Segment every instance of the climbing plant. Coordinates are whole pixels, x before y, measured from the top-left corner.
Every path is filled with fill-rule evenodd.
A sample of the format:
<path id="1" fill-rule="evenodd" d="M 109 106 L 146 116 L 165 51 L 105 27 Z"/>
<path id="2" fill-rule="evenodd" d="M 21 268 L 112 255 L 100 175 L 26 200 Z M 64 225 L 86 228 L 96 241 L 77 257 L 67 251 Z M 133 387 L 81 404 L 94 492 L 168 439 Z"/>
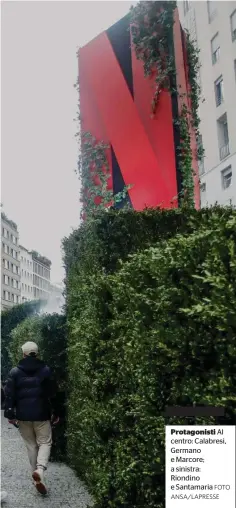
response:
<path id="1" fill-rule="evenodd" d="M 176 72 L 173 45 L 174 12 L 176 8 L 176 2 L 173 1 L 161 2 L 140 1 L 136 6 L 131 8 L 131 26 L 132 40 L 137 58 L 143 61 L 144 73 L 146 77 L 154 78 L 155 85 L 151 105 L 151 116 L 154 117 L 157 111 L 160 94 L 163 90 L 167 90 L 172 94 L 177 95 L 180 99 L 184 99 L 185 94 L 179 89 L 177 89 L 175 76 Z M 174 119 L 175 124 L 179 126 L 180 139 L 179 152 L 180 169 L 182 176 L 182 189 L 180 197 L 180 201 L 181 205 L 194 206 L 194 190 L 190 128 L 192 126 L 195 132 L 196 139 L 199 140 L 199 127 L 198 104 L 201 92 L 198 80 L 198 74 L 200 66 L 199 61 L 199 52 L 195 44 L 191 40 L 188 31 L 185 35 L 185 47 L 187 59 L 187 67 L 189 86 L 187 93 L 187 100 L 182 101 L 181 109 L 178 120 Z M 203 148 L 199 147 L 197 155 L 200 160 L 203 156 Z"/>
<path id="2" fill-rule="evenodd" d="M 95 138 L 88 132 L 86 132 L 81 134 L 81 152 L 78 164 L 79 175 L 81 179 L 81 198 L 83 209 L 83 213 L 87 216 L 91 214 L 95 209 L 108 206 L 111 204 L 112 198 L 112 191 L 108 189 L 108 181 L 110 177 L 110 170 L 106 155 L 106 151 L 108 150 L 109 146 L 102 142 L 97 142 Z"/>
<path id="3" fill-rule="evenodd" d="M 170 84 L 169 75 L 174 72 L 175 68 L 173 55 L 169 52 L 170 36 L 173 30 L 174 18 L 173 14 L 177 3 L 172 1 L 164 2 L 159 2 L 141 1 L 135 7 L 131 6 L 131 28 L 132 40 L 137 58 L 143 61 L 144 67 L 144 73 L 146 77 L 155 77 L 155 87 L 151 106 L 152 116 L 156 113 L 159 99 L 161 92 L 165 89 L 170 90 Z"/>
<path id="4" fill-rule="evenodd" d="M 112 188 L 109 188 L 109 181 L 111 177 L 110 167 L 108 162 L 107 153 L 111 145 L 106 144 L 102 141 L 98 141 L 88 132 L 82 132 L 80 135 L 81 146 L 80 144 L 80 154 L 78 164 L 78 170 L 81 181 L 81 191 L 82 213 L 82 217 L 88 217 L 94 214 L 95 211 L 117 205 L 119 203 L 126 199 L 128 191 L 132 186 L 130 185 L 124 186 L 122 191 L 114 195 Z"/>
<path id="5" fill-rule="evenodd" d="M 191 141 L 190 137 L 189 124 L 189 113 L 186 104 L 183 104 L 181 110 L 179 119 L 180 133 L 180 144 L 179 148 L 180 156 L 180 163 L 179 165 L 182 177 L 182 189 L 180 197 L 180 202 L 182 206 L 194 206 L 194 183 L 193 179 L 192 158 Z"/>

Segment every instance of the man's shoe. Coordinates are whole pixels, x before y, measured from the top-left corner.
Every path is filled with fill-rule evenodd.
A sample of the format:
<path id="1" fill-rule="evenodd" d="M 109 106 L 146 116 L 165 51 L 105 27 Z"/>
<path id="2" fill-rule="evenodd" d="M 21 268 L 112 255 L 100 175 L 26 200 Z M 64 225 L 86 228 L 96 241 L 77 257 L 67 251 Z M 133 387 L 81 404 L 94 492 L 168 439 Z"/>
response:
<path id="1" fill-rule="evenodd" d="M 44 483 L 43 478 L 43 470 L 41 470 L 37 469 L 37 470 L 33 472 L 32 477 L 35 483 L 35 486 L 37 490 L 41 495 L 45 495 L 47 494 L 47 490 Z"/>

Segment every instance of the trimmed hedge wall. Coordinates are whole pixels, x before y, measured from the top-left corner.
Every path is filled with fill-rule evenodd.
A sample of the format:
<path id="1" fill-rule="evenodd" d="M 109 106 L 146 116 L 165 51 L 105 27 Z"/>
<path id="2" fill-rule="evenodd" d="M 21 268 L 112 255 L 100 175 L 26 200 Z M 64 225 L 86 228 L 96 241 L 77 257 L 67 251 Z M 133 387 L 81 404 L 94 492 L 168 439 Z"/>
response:
<path id="1" fill-rule="evenodd" d="M 161 241 L 172 237 L 178 233 L 190 234 L 202 224 L 207 224 L 213 215 L 220 218 L 225 219 L 232 214 L 230 207 L 223 208 L 217 206 L 210 208 L 198 211 L 190 209 L 172 209 L 163 211 L 159 209 L 147 209 L 141 212 L 135 212 L 131 210 L 120 211 L 114 210 L 96 213 L 93 220 L 89 220 L 85 222 L 67 238 L 63 240 L 65 267 L 69 277 L 71 272 L 86 275 L 97 274 L 97 271 L 103 270 L 107 273 L 111 273 L 118 269 L 120 260 L 125 260 L 130 255 L 136 252 Z"/>
<path id="2" fill-rule="evenodd" d="M 41 316 L 34 316 L 26 319 L 20 323 L 11 333 L 10 353 L 12 365 L 17 365 L 22 356 L 21 346 L 28 340 L 34 340 L 38 345 L 41 358 L 49 365 L 52 370 L 53 374 L 58 385 L 58 402 L 60 410 L 60 424 L 54 429 L 52 455 L 53 460 L 64 460 L 66 456 L 66 403 L 67 381 L 67 366 L 66 319 L 64 315 L 52 314 L 46 314 Z"/>
<path id="3" fill-rule="evenodd" d="M 67 311 L 69 334 L 69 379 L 70 393 L 68 407 L 68 452 L 71 463 L 89 486 L 99 508 L 164 508 L 164 443 L 165 421 L 163 414 L 166 405 L 186 405 L 201 404 L 224 405 L 227 409 L 224 423 L 235 423 L 236 393 L 235 364 L 236 360 L 236 213 L 234 209 L 214 207 L 200 212 L 175 210 L 168 211 L 120 212 L 109 212 L 84 225 L 64 243 L 67 274 Z M 168 423 L 184 423 L 181 419 L 169 419 Z M 199 419 L 196 423 L 211 423 L 212 419 Z"/>

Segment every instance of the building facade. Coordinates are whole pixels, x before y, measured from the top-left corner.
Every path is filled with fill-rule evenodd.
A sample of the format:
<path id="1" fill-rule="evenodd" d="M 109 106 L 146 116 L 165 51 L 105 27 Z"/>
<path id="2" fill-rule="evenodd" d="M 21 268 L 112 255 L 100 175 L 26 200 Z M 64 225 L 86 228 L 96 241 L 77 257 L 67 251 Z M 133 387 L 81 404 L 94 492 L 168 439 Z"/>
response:
<path id="1" fill-rule="evenodd" d="M 27 301 L 30 301 L 34 299 L 33 284 L 33 260 L 31 252 L 22 246 L 20 246 L 20 263 L 21 285 L 21 302 L 23 303 Z"/>
<path id="2" fill-rule="evenodd" d="M 1 310 L 7 310 L 21 302 L 20 275 L 20 260 L 19 237 L 17 226 L 14 222 L 8 219 L 6 215 L 2 212 L 1 216 L 2 234 L 2 247 L 1 254 L 2 268 L 1 275 L 2 273 L 1 296 Z"/>
<path id="3" fill-rule="evenodd" d="M 179 1 L 178 6 L 182 26 L 190 32 L 190 36 L 195 40 L 200 51 L 199 55 L 201 66 L 199 78 L 202 89 L 202 97 L 199 107 L 201 123 L 200 127 L 201 137 L 199 141 L 204 146 L 205 156 L 199 167 L 201 186 L 201 206 L 213 205 L 217 202 L 221 205 L 236 204 L 236 1 Z"/>
<path id="4" fill-rule="evenodd" d="M 51 261 L 45 257 L 41 255 L 35 251 L 31 251 L 33 266 L 33 295 L 34 299 L 48 300 L 50 295 L 50 281 Z"/>

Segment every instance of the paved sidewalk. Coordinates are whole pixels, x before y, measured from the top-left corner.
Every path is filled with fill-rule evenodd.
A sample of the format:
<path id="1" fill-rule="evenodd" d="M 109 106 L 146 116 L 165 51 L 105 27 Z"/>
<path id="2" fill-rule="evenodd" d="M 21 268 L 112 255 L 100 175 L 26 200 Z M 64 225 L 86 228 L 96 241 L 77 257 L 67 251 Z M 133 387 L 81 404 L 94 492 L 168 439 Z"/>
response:
<path id="1" fill-rule="evenodd" d="M 65 465 L 56 463 L 50 463 L 46 478 L 48 490 L 48 496 L 44 498 L 38 494 L 31 481 L 31 473 L 25 447 L 18 430 L 7 422 L 2 415 L 1 440 L 1 486 L 3 491 L 7 491 L 8 495 L 8 500 L 2 505 L 11 508 L 15 508 L 18 506 L 22 508 L 86 508 L 92 505 L 91 497 L 88 494 L 83 484 L 77 478 L 72 470 Z"/>

